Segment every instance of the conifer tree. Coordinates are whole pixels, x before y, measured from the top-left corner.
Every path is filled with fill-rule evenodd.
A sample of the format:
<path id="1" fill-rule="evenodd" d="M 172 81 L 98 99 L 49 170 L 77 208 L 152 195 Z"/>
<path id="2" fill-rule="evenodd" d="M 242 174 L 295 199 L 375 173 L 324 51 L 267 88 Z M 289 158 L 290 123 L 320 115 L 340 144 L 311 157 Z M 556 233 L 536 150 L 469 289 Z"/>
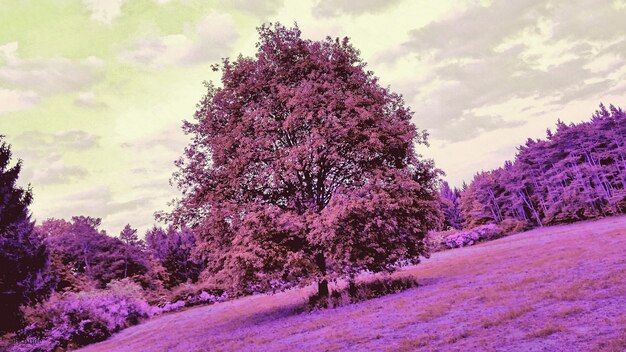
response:
<path id="1" fill-rule="evenodd" d="M 10 165 L 12 157 L 10 146 L 4 141 L 4 137 L 0 135 L 0 313 L 0 332 L 15 330 L 21 325 L 21 319 L 20 306 L 34 303 L 48 295 L 51 287 L 51 281 L 48 274 L 48 251 L 43 241 L 33 230 L 34 224 L 30 217 L 28 207 L 32 201 L 32 192 L 30 188 L 25 189 L 16 185 L 22 165 L 21 159 L 14 166 Z"/>

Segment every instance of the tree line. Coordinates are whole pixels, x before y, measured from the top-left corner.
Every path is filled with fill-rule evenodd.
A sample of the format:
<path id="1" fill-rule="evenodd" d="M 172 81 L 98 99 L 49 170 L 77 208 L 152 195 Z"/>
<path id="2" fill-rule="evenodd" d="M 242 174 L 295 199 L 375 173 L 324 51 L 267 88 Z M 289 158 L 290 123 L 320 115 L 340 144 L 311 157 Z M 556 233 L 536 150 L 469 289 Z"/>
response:
<path id="1" fill-rule="evenodd" d="M 22 313 L 19 308 L 41 302 L 54 292 L 78 292 L 105 288 L 111 281 L 127 278 L 137 283 L 155 296 L 184 282 L 195 282 L 203 268 L 202 263 L 191 255 L 195 244 L 195 237 L 189 228 L 176 229 L 172 227 L 165 229 L 156 226 L 145 233 L 144 239 L 140 239 L 136 230 L 129 225 L 125 226 L 118 236 L 111 236 L 99 228 L 102 220 L 86 216 L 75 216 L 69 221 L 61 219 L 48 219 L 37 225 L 32 221 L 28 208 L 32 201 L 32 189 L 17 186 L 16 182 L 22 166 L 21 160 L 11 166 L 11 147 L 0 138 L 0 308 L 2 315 L 0 322 L 0 332 L 12 331 L 21 326 Z"/>
<path id="2" fill-rule="evenodd" d="M 520 147 L 513 161 L 507 161 L 502 168 L 477 173 L 469 185 L 465 185 L 460 189 L 453 189 L 445 182 L 440 191 L 446 226 L 450 228 L 471 228 L 483 224 L 492 223 L 513 226 L 517 224 L 523 228 L 573 222 L 618 214 L 626 212 L 626 113 L 620 108 L 610 105 L 608 110 L 602 103 L 589 121 L 568 124 L 558 121 L 554 132 L 548 129 L 546 139 L 529 139 Z"/>

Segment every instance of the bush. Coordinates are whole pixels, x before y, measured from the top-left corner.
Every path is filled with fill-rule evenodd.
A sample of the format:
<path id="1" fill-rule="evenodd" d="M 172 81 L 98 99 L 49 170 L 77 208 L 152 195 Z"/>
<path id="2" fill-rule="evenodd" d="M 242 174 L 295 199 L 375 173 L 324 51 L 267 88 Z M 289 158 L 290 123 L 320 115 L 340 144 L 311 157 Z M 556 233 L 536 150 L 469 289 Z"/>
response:
<path id="1" fill-rule="evenodd" d="M 529 224 L 526 222 L 517 219 L 505 218 L 499 225 L 501 228 L 504 234 L 512 234 L 521 232 L 525 231 L 529 228 Z"/>
<path id="2" fill-rule="evenodd" d="M 54 295 L 48 300 L 36 306 L 24 309 L 25 316 L 29 325 L 17 333 L 18 342 L 9 350 L 13 352 L 37 351 L 44 352 L 77 347 L 104 340 L 116 332 L 124 328 L 138 323 L 152 314 L 151 308 L 143 299 L 143 290 L 136 284 L 127 279 L 119 281 L 113 281 L 108 285 L 106 290 L 95 290 L 77 293 L 72 292 Z"/>
<path id="3" fill-rule="evenodd" d="M 187 298 L 183 300 L 178 300 L 171 303 L 167 303 L 160 307 L 152 307 L 152 313 L 155 315 L 173 311 L 179 310 L 185 307 L 190 307 L 200 305 L 208 304 L 212 304 L 224 301 L 229 298 L 228 294 L 224 292 L 219 296 L 202 291 L 200 294 L 187 296 Z"/>
<path id="4" fill-rule="evenodd" d="M 437 252 L 450 248 L 445 244 L 445 239 L 450 236 L 459 232 L 459 230 L 449 230 L 447 231 L 432 231 L 428 233 L 425 239 L 425 243 L 427 248 L 430 253 Z"/>
<path id="5" fill-rule="evenodd" d="M 203 284 L 193 284 L 187 283 L 178 286 L 171 291 L 169 298 L 169 302 L 186 301 L 186 306 L 190 306 L 207 303 L 213 303 L 224 300 L 229 296 L 223 289 L 209 285 Z"/>
<path id="6" fill-rule="evenodd" d="M 445 238 L 444 241 L 445 245 L 449 248 L 454 248 L 472 245 L 478 242 L 482 241 L 495 239 L 501 237 L 504 232 L 498 225 L 492 224 L 488 224 L 479 226 L 469 230 L 459 231 L 452 234 Z"/>
<path id="7" fill-rule="evenodd" d="M 228 299 L 228 295 L 225 291 L 220 295 L 213 294 L 202 291 L 200 294 L 193 296 L 188 297 L 186 301 L 186 306 L 190 306 L 206 304 L 211 304 L 220 302 L 224 301 Z"/>
<path id="8" fill-rule="evenodd" d="M 160 307 L 155 308 L 154 314 L 160 314 L 168 312 L 175 311 L 179 310 L 185 307 L 186 305 L 185 301 L 177 301 L 173 303 L 168 303 Z"/>
<path id="9" fill-rule="evenodd" d="M 152 307 L 152 314 L 155 315 L 179 310 L 185 307 L 190 307 L 199 305 L 212 304 L 225 301 L 230 298 L 227 292 L 222 289 L 205 285 L 185 283 L 174 288 L 166 301 L 159 302 L 158 306 Z"/>
<path id="10" fill-rule="evenodd" d="M 390 294 L 397 293 L 418 286 L 418 282 L 415 278 L 408 276 L 409 277 L 391 278 L 382 278 L 358 283 L 350 282 L 347 287 L 332 289 L 329 298 L 321 298 L 316 294 L 309 297 L 309 309 L 322 308 L 337 307 L 352 303 L 356 303 L 366 300 L 384 296 Z"/>

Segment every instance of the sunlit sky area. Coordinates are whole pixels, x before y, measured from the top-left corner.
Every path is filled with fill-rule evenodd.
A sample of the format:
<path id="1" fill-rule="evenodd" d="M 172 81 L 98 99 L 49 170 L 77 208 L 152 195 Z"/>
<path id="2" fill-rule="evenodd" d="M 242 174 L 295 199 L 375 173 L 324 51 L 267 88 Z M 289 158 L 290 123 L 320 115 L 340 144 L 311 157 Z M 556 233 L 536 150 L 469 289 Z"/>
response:
<path id="1" fill-rule="evenodd" d="M 566 1 L 522 0 L 510 1 L 316 0 L 310 1 L 267 0 L 199 1 L 173 0 L 0 0 L 0 132 L 13 147 L 14 157 L 23 159 L 22 184 L 31 184 L 34 191 L 33 215 L 38 222 L 48 217 L 67 218 L 77 214 L 103 218 L 103 228 L 116 235 L 127 222 L 143 231 L 154 223 L 153 212 L 167 209 L 167 202 L 179 194 L 168 182 L 187 141 L 180 128 L 183 119 L 190 119 L 204 91 L 202 80 L 220 80 L 209 66 L 224 57 L 253 54 L 259 24 L 278 21 L 289 26 L 296 22 L 307 39 L 349 36 L 372 71 L 394 91 L 402 93 L 414 113 L 414 124 L 429 130 L 431 147 L 418 149 L 447 173 L 446 179 L 458 186 L 478 171 L 501 166 L 528 137 L 539 138 L 559 119 L 569 122 L 588 119 L 600 102 L 626 107 L 626 1 Z"/>

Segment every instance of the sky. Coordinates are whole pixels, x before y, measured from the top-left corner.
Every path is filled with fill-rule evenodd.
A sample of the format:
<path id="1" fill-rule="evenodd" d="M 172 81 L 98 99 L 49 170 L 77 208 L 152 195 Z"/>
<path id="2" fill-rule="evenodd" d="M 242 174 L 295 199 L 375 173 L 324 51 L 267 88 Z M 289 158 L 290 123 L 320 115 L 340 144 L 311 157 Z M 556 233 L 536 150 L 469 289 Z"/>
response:
<path id="1" fill-rule="evenodd" d="M 153 212 L 168 209 L 168 203 L 180 193 L 168 183 L 188 140 L 181 130 L 182 120 L 190 120 L 204 91 L 203 80 L 219 81 L 219 75 L 209 68 L 223 57 L 254 56 L 258 25 L 269 22 L 297 23 L 304 38 L 349 37 L 380 81 L 402 95 L 414 113 L 415 126 L 430 131 L 430 147 L 418 147 L 418 152 L 434 160 L 452 185 L 459 186 L 478 171 L 496 168 L 515 156 L 516 147 L 530 138 L 543 138 L 556 121 L 577 122 L 588 119 L 601 102 L 626 108 L 626 0 L 518 0 L 514 1 L 336 0 L 213 0 L 0 0 L 0 132 L 12 146 L 14 157 L 24 160 L 20 183 L 33 186 L 34 200 L 31 210 L 36 221 L 84 215 L 102 218 L 103 228 L 111 234 L 118 234 L 127 222 L 142 232 L 154 224 Z"/>

